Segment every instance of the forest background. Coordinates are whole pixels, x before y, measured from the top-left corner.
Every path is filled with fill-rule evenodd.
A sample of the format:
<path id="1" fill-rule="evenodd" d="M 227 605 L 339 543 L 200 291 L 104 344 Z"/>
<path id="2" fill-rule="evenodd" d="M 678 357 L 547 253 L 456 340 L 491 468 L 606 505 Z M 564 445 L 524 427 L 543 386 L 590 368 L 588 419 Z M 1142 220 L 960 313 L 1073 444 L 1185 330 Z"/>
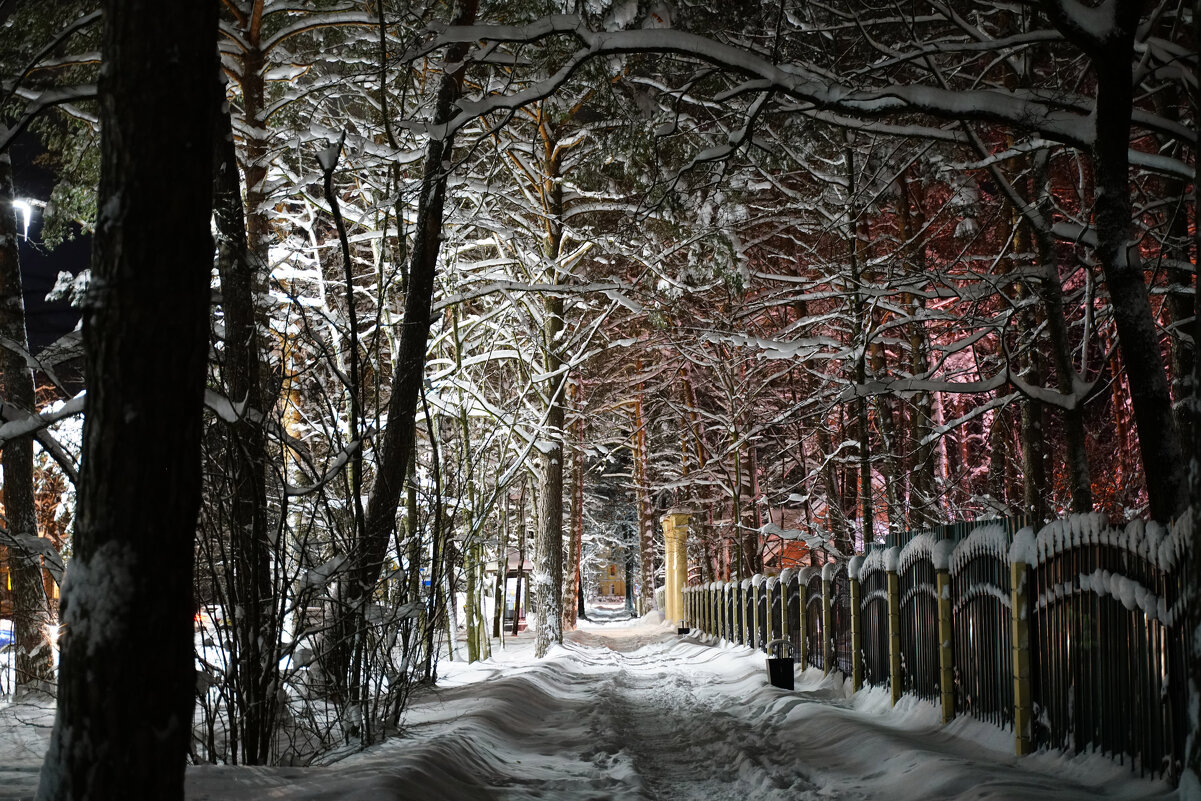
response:
<path id="1" fill-rule="evenodd" d="M 47 245 L 82 228 L 97 235 L 91 274 L 65 276 L 58 289 L 84 309 L 85 394 L 63 369 L 81 354 L 78 335 L 31 355 L 20 303 L 1 310 L 5 529 L 18 650 L 17 692 L 40 692 L 53 682 L 51 603 L 67 563 L 60 709 L 86 707 L 85 664 L 112 648 L 178 710 L 198 703 L 166 688 L 195 663 L 189 620 L 198 607 L 220 609 L 220 645 L 200 669 L 198 728 L 179 735 L 193 759 L 259 763 L 306 759 L 347 743 L 366 745 L 397 729 L 411 688 L 433 678 L 462 594 L 469 660 L 485 655 L 501 621 L 485 619 L 483 596 L 499 592 L 485 567 L 513 549 L 530 551 L 541 651 L 572 627 L 588 559 L 624 555 L 643 605 L 656 587 L 656 517 L 669 508 L 692 509 L 693 579 L 742 578 L 796 557 L 847 554 L 887 534 L 955 520 L 1018 514 L 1039 522 L 1073 510 L 1172 520 L 1197 496 L 1195 395 L 1197 8 L 1184 2 L 842 3 L 497 3 L 224 2 L 165 20 L 135 1 L 103 15 L 95 2 L 3 5 L 0 202 L 12 208 L 10 143 L 25 131 L 39 136 L 59 181 L 44 208 Z M 20 298 L 17 217 L 4 212 L 0 290 Z M 158 623 L 179 634 L 168 649 L 127 633 Z M 159 744 L 135 760 L 153 767 Z"/>

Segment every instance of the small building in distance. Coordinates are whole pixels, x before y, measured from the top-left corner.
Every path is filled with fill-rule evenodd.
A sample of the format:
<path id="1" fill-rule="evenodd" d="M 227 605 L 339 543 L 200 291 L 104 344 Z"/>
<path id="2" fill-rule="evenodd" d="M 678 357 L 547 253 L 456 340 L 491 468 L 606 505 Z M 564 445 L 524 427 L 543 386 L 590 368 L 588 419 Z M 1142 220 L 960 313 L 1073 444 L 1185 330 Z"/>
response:
<path id="1" fill-rule="evenodd" d="M 624 554 L 613 548 L 609 553 L 600 559 L 596 575 L 596 593 L 599 598 L 611 599 L 624 599 L 626 595 L 626 583 Z"/>

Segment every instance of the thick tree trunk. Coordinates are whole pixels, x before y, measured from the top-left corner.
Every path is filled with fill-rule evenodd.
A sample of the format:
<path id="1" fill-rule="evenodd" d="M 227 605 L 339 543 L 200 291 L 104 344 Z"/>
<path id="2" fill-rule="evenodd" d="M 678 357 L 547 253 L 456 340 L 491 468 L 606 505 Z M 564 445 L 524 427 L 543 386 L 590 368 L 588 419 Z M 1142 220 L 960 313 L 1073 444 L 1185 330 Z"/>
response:
<path id="1" fill-rule="evenodd" d="M 1166 522 L 1183 509 L 1187 500 L 1183 453 L 1171 406 L 1170 392 L 1157 331 L 1137 247 L 1130 241 L 1131 209 L 1129 174 L 1129 147 L 1133 100 L 1132 80 L 1133 40 L 1139 17 L 1138 4 L 1118 4 L 1113 34 L 1092 57 L 1097 76 L 1096 129 L 1093 158 L 1095 183 L 1094 223 L 1097 234 L 1097 255 L 1103 267 L 1112 306 L 1138 430 L 1141 456 L 1148 494 L 1150 517 Z"/>
<path id="2" fill-rule="evenodd" d="M 26 436 L 7 441 L 0 452 L 3 474 L 3 502 L 6 537 L 0 537 L 0 546 L 7 546 L 12 594 L 14 635 L 16 647 L 15 672 L 15 691 L 17 696 L 48 692 L 53 681 L 52 652 L 48 632 L 51 617 L 43 579 L 42 558 L 36 546 L 38 537 L 33 472 L 33 437 Z M 27 361 L 28 345 L 19 254 L 17 241 L 18 231 L 12 203 L 14 196 L 10 155 L 0 151 L 0 339 L 0 402 L 13 406 L 21 413 L 35 412 L 35 393 L 32 373 Z"/>
<path id="3" fill-rule="evenodd" d="M 165 13 L 159 3 L 146 0 L 106 0 L 104 7 L 104 69 L 100 78 L 101 173 L 90 304 L 84 318 L 85 368 L 89 378 L 74 555 L 62 593 L 63 636 L 58 708 L 38 793 L 38 799 L 182 798 L 195 694 L 192 583 L 195 529 L 201 494 L 200 449 L 213 246 L 211 234 L 213 133 L 216 110 L 213 76 L 217 5 L 185 2 Z"/>

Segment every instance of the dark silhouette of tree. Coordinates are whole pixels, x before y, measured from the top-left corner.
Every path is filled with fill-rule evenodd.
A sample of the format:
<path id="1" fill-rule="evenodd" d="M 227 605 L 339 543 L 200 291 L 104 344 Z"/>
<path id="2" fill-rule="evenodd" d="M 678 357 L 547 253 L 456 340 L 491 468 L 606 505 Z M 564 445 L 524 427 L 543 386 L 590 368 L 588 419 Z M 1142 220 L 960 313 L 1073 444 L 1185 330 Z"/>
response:
<path id="1" fill-rule="evenodd" d="M 104 69 L 99 90 L 102 131 L 102 164 L 91 290 L 84 319 L 85 367 L 89 381 L 74 558 L 62 593 L 63 632 L 58 711 L 38 793 L 40 799 L 125 798 L 181 799 L 194 704 L 192 571 L 195 530 L 201 494 L 200 451 L 213 245 L 211 234 L 213 133 L 217 97 L 213 90 L 217 4 L 191 3 L 165 10 L 146 0 L 107 0 L 104 10 Z"/>

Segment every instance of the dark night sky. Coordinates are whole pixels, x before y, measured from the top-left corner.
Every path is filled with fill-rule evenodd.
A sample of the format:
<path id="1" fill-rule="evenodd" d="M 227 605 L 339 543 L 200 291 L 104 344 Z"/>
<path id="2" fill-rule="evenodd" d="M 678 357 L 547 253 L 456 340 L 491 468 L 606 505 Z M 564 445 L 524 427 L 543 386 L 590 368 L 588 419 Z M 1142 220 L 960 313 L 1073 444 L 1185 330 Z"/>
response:
<path id="1" fill-rule="evenodd" d="M 65 270 L 76 276 L 90 264 L 90 237 L 77 237 L 50 250 L 40 243 L 42 209 L 34 207 L 27 240 L 18 240 L 24 289 L 24 299 L 31 350 L 36 353 L 75 326 L 80 315 L 64 301 L 47 303 L 44 296 L 53 287 L 58 271 Z M 16 199 L 49 200 L 53 178 L 47 170 L 32 163 L 40 147 L 35 138 L 25 133 L 14 142 L 11 150 Z"/>

